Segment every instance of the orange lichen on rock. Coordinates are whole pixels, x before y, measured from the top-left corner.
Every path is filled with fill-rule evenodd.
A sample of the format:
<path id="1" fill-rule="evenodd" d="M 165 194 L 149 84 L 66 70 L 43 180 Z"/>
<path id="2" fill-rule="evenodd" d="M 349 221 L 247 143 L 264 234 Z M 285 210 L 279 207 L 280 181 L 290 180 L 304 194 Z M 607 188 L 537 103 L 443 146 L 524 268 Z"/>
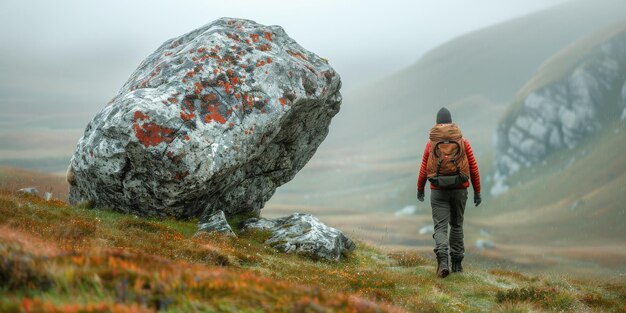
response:
<path id="1" fill-rule="evenodd" d="M 261 51 L 271 51 L 272 49 L 270 44 L 263 44 L 261 45 L 257 48 L 257 49 Z"/>
<path id="2" fill-rule="evenodd" d="M 224 89 L 227 94 L 232 94 L 233 92 L 233 87 L 230 83 L 226 82 L 225 84 L 224 82 Z"/>
<path id="3" fill-rule="evenodd" d="M 160 126 L 152 122 L 146 122 L 144 121 L 150 118 L 145 114 L 137 110 L 134 115 L 134 119 L 133 128 L 136 137 L 146 148 L 152 146 L 156 146 L 163 142 L 170 142 L 174 139 L 171 137 L 173 130 L 169 128 Z"/>
<path id="4" fill-rule="evenodd" d="M 140 121 L 147 120 L 149 117 L 147 115 L 140 111 L 136 111 L 134 114 L 134 121 Z"/>
<path id="5" fill-rule="evenodd" d="M 206 116 L 204 117 L 204 121 L 208 123 L 215 121 L 221 124 L 225 124 L 226 123 L 226 119 L 219 112 L 219 104 L 209 104 L 208 107 L 208 112 Z"/>
<path id="6" fill-rule="evenodd" d="M 203 96 L 203 100 L 206 102 L 210 102 L 218 100 L 217 99 L 217 97 L 215 93 L 212 92 Z"/>
<path id="7" fill-rule="evenodd" d="M 180 118 L 186 121 L 190 120 L 196 117 L 196 114 L 192 112 L 193 113 L 187 113 L 183 111 L 180 111 Z"/>
<path id="8" fill-rule="evenodd" d="M 229 38 L 237 42 L 240 42 L 241 40 L 238 35 L 232 33 L 228 33 L 227 36 Z"/>
<path id="9" fill-rule="evenodd" d="M 302 53 L 291 50 L 288 50 L 287 53 L 296 58 L 302 59 L 303 60 L 308 61 L 308 58 L 304 55 Z"/>
<path id="10" fill-rule="evenodd" d="M 197 82 L 194 84 L 195 88 L 194 92 L 196 95 L 200 95 L 200 94 L 203 90 L 204 89 L 203 85 L 199 82 Z"/>

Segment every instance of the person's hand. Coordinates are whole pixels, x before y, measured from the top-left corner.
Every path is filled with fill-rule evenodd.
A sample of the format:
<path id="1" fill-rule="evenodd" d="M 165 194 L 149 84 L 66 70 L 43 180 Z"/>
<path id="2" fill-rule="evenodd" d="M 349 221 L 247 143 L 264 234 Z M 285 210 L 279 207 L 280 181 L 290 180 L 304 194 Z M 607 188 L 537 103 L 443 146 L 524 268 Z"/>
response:
<path id="1" fill-rule="evenodd" d="M 418 189 L 417 194 L 417 198 L 420 202 L 424 202 L 424 193 L 422 190 L 421 193 Z"/>
<path id="2" fill-rule="evenodd" d="M 479 193 L 474 193 L 474 203 L 476 207 L 480 205 L 482 201 L 481 196 L 481 194 Z"/>

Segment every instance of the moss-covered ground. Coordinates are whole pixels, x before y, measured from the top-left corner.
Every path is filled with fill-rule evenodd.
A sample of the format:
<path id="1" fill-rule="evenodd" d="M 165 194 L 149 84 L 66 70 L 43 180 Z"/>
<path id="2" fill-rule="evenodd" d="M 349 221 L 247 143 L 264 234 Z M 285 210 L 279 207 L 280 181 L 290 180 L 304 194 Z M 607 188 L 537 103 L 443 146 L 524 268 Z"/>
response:
<path id="1" fill-rule="evenodd" d="M 62 202 L 47 202 L 39 198 L 0 192 L 0 312 L 345 312 L 500 312 L 605 311 L 626 312 L 626 286 L 588 281 L 569 281 L 560 277 L 537 276 L 497 269 L 485 270 L 470 268 L 463 274 L 454 274 L 445 279 L 438 279 L 434 274 L 434 261 L 410 251 L 388 252 L 360 243 L 354 253 L 340 262 L 314 261 L 298 255 L 282 254 L 262 244 L 269 234 L 263 232 L 241 233 L 237 238 L 206 234 L 194 237 L 197 221 L 152 220 L 108 211 L 69 206 Z"/>

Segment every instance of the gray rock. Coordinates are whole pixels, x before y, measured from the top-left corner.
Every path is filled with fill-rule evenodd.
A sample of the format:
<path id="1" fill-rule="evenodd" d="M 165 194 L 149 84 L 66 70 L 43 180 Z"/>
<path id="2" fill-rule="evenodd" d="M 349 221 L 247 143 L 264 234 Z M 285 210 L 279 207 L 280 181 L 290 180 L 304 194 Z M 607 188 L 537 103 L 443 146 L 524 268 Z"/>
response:
<path id="1" fill-rule="evenodd" d="M 581 199 L 579 199 L 572 203 L 569 208 L 571 210 L 575 210 L 580 208 L 585 204 L 585 200 Z"/>
<path id="2" fill-rule="evenodd" d="M 245 231 L 254 229 L 259 230 L 267 230 L 271 231 L 272 235 L 265 243 L 280 251 L 287 253 L 298 253 L 316 259 L 321 259 L 337 261 L 342 257 L 353 251 L 356 247 L 355 243 L 347 237 L 340 231 L 324 224 L 310 214 L 295 213 L 289 216 L 273 220 L 253 218 L 245 221 L 241 230 Z"/>
<path id="3" fill-rule="evenodd" d="M 20 189 L 17 192 L 19 193 L 33 195 L 33 196 L 37 196 L 39 195 L 39 191 L 34 187 L 28 187 Z"/>
<path id="4" fill-rule="evenodd" d="M 206 222 L 199 223 L 198 228 L 198 233 L 207 232 L 209 233 L 214 232 L 221 233 L 226 235 L 235 236 L 234 232 L 230 226 L 227 221 L 224 212 L 221 210 L 219 210 L 208 216 Z"/>
<path id="5" fill-rule="evenodd" d="M 421 226 L 419 230 L 419 234 L 421 235 L 430 234 L 434 234 L 434 225 L 432 224 L 427 224 L 422 226 Z"/>
<path id="6" fill-rule="evenodd" d="M 496 246 L 494 242 L 490 240 L 484 239 L 477 239 L 475 243 L 476 248 L 483 250 L 484 249 L 492 249 L 496 248 Z"/>
<path id="7" fill-rule="evenodd" d="M 482 237 L 491 238 L 492 236 L 491 232 L 485 229 L 480 228 L 479 235 Z"/>
<path id="8" fill-rule="evenodd" d="M 143 61 L 114 98 L 88 125 L 72 157 L 68 176 L 71 180 L 69 203 L 91 201 L 94 207 L 107 207 L 142 216 L 171 216 L 177 218 L 201 217 L 201 222 L 207 222 L 215 211 L 223 210 L 226 217 L 242 214 L 258 214 L 277 187 L 291 180 L 312 156 L 327 134 L 331 118 L 340 110 L 340 76 L 323 59 L 301 47 L 278 26 L 266 26 L 247 20 L 224 18 L 166 42 Z"/>
<path id="9" fill-rule="evenodd" d="M 50 192 L 45 192 L 44 195 L 44 200 L 49 201 L 51 201 L 53 198 L 53 194 Z"/>
<path id="10" fill-rule="evenodd" d="M 417 207 L 413 205 L 408 205 L 399 210 L 394 213 L 395 216 L 408 216 L 415 215 L 417 211 Z"/>
<path id="11" fill-rule="evenodd" d="M 553 152 L 576 147 L 583 139 L 599 130 L 612 119 L 626 115 L 626 78 L 623 74 L 626 70 L 626 30 L 616 33 L 605 42 L 588 51 L 578 62 L 573 62 L 564 76 L 530 91 L 514 105 L 518 107 L 510 111 L 500 124 L 496 134 L 496 170 L 491 194 L 496 195 L 508 190 L 507 178 L 518 171 L 542 162 Z M 541 73 L 538 75 L 550 75 L 555 73 Z"/>

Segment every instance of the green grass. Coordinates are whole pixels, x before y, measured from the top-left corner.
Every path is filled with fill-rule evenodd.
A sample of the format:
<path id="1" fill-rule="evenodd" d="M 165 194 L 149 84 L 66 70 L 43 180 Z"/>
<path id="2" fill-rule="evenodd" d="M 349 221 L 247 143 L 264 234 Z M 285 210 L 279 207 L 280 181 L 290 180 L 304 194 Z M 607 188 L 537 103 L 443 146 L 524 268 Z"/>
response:
<path id="1" fill-rule="evenodd" d="M 238 238 L 209 234 L 194 237 L 196 222 L 139 218 L 110 211 L 70 207 L 61 202 L 46 202 L 38 198 L 2 193 L 0 197 L 0 278 L 0 311 L 49 312 L 149 312 L 157 310 L 172 312 L 200 311 L 213 312 L 436 312 L 462 311 L 481 312 L 528 310 L 539 311 L 558 311 L 574 309 L 609 310 L 624 310 L 621 300 L 626 299 L 626 287 L 619 285 L 603 285 L 586 281 L 572 281 L 551 277 L 531 277 L 521 273 L 495 269 L 488 272 L 469 267 L 464 275 L 454 274 L 443 280 L 434 276 L 434 262 L 431 256 L 408 251 L 384 252 L 360 242 L 354 253 L 340 262 L 313 261 L 302 256 L 281 253 L 263 244 L 268 234 L 263 232 L 242 232 Z"/>

